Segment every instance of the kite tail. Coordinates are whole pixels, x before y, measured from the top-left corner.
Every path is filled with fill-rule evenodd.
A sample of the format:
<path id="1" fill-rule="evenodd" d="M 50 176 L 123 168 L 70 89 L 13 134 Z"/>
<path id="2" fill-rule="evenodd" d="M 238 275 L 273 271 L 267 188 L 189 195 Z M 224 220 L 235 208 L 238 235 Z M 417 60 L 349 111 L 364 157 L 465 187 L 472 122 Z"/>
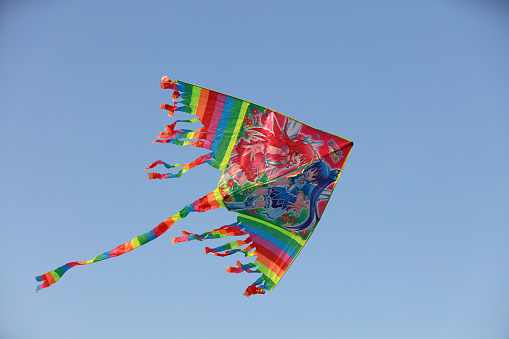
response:
<path id="1" fill-rule="evenodd" d="M 213 209 L 224 207 L 223 200 L 218 188 L 205 196 L 186 206 L 178 213 L 162 222 L 153 229 L 121 245 L 110 251 L 97 256 L 91 260 L 70 262 L 52 271 L 36 277 L 37 282 L 38 281 L 43 283 L 37 287 L 37 292 L 40 290 L 50 286 L 56 282 L 71 268 L 75 266 L 89 264 L 118 256 L 131 251 L 157 238 L 163 234 L 178 220 L 186 217 L 191 212 L 204 212 Z"/>

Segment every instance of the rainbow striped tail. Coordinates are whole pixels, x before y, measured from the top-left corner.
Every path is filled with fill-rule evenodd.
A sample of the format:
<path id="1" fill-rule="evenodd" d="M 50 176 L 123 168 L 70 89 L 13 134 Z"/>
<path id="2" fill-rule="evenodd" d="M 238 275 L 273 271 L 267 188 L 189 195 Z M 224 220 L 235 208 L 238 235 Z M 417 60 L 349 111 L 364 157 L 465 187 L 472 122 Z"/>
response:
<path id="1" fill-rule="evenodd" d="M 118 256 L 131 251 L 157 238 L 163 234 L 178 220 L 186 217 L 191 212 L 205 212 L 209 210 L 225 207 L 219 189 L 216 189 L 205 196 L 186 206 L 178 213 L 162 222 L 153 229 L 135 238 L 130 241 L 118 246 L 112 250 L 99 255 L 92 260 L 84 261 L 78 261 L 70 262 L 52 271 L 36 277 L 37 282 L 43 282 L 37 288 L 37 292 L 54 284 L 71 268 L 80 265 L 86 265 Z"/>

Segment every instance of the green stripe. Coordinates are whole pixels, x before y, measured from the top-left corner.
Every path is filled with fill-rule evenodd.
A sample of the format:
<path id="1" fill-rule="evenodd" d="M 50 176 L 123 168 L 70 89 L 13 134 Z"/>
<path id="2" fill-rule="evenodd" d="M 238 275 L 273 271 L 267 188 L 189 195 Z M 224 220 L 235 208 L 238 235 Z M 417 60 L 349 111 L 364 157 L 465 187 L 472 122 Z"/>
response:
<path id="1" fill-rule="evenodd" d="M 240 246 L 238 241 L 233 241 L 231 242 L 230 242 L 221 246 L 215 248 L 218 252 L 221 251 L 229 250 L 235 248 L 239 247 Z"/>
<path id="2" fill-rule="evenodd" d="M 290 246 L 298 252 L 304 245 L 307 242 L 299 236 L 294 234 L 287 230 L 279 226 L 274 225 L 260 219 L 255 218 L 244 214 L 239 214 L 238 219 L 240 222 L 245 224 L 249 226 L 255 227 L 275 237 L 276 237 Z"/>
<path id="3" fill-rule="evenodd" d="M 60 277 L 65 273 L 63 270 L 64 269 L 59 268 L 53 271 Z"/>
<path id="4" fill-rule="evenodd" d="M 144 234 L 142 235 L 137 237 L 138 241 L 140 245 L 141 246 L 147 243 L 148 241 L 147 236 L 146 238 L 146 234 Z"/>
<path id="5" fill-rule="evenodd" d="M 55 271 L 52 271 L 50 272 L 53 277 L 56 283 L 60 278 L 62 276 L 58 274 L 59 273 Z"/>
<path id="6" fill-rule="evenodd" d="M 192 114 L 196 114 L 197 107 L 199 102 L 199 100 L 201 93 L 201 87 L 196 86 L 185 83 L 185 92 L 183 95 L 184 100 L 181 101 L 181 104 L 185 105 L 184 110 L 184 112 Z"/>
<path id="7" fill-rule="evenodd" d="M 183 100 L 180 102 L 184 105 L 188 105 L 190 104 L 193 90 L 194 87 L 199 87 L 197 86 L 192 85 L 185 83 L 184 82 L 185 88 L 184 92 L 182 95 Z"/>
<path id="8" fill-rule="evenodd" d="M 260 265 L 256 268 L 262 272 L 263 272 L 262 279 L 265 279 L 265 283 L 267 287 L 271 290 L 273 289 L 280 279 L 279 277 L 264 265 L 257 261 L 253 262 Z"/>
<path id="9" fill-rule="evenodd" d="M 215 155 L 215 160 L 212 166 L 219 169 L 220 171 L 224 172 L 229 162 L 232 151 L 238 139 L 238 137 L 242 123 L 246 114 L 249 103 L 241 100 L 235 99 L 227 126 L 225 130 L 223 138 L 219 147 Z"/>
<path id="10" fill-rule="evenodd" d="M 197 109 L 201 93 L 201 87 L 194 86 L 192 93 L 191 101 L 189 105 L 192 109 L 192 114 L 196 114 Z"/>

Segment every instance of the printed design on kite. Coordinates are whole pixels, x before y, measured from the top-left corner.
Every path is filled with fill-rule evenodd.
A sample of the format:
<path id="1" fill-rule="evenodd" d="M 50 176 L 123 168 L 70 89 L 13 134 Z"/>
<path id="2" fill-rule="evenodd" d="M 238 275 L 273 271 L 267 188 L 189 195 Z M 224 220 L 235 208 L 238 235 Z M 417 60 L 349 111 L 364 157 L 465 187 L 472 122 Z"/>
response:
<path id="1" fill-rule="evenodd" d="M 299 133 L 301 124 L 285 117 L 283 124 L 279 123 L 275 112 L 252 105 L 249 108 L 243 123 L 242 132 L 239 139 L 234 148 L 223 181 L 232 178 L 241 186 L 247 182 L 255 182 L 267 173 L 267 180 L 272 180 L 282 173 L 284 169 L 295 169 L 314 161 L 316 154 L 313 144 L 309 141 L 309 137 Z"/>
<path id="2" fill-rule="evenodd" d="M 238 210 L 240 214 L 243 209 L 248 213 L 252 213 L 257 216 L 272 222 L 291 231 L 302 231 L 312 229 L 316 224 L 320 216 L 321 212 L 318 207 L 318 203 L 329 198 L 333 184 L 338 178 L 340 170 L 331 170 L 329 165 L 320 159 L 307 166 L 303 172 L 295 176 L 290 176 L 271 182 L 256 189 L 242 202 L 225 202 L 225 206 L 231 210 Z M 239 196 L 234 195 L 234 201 Z"/>

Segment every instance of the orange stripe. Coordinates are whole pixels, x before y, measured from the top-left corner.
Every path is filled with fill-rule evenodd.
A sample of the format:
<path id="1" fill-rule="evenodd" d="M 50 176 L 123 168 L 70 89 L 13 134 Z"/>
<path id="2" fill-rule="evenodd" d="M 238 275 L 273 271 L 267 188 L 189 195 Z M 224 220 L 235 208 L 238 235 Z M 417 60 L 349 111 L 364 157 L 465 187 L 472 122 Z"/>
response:
<path id="1" fill-rule="evenodd" d="M 220 207 L 219 203 L 216 198 L 214 193 L 212 192 L 211 192 L 207 195 L 210 202 L 212 209 L 215 209 Z"/>
<path id="2" fill-rule="evenodd" d="M 212 119 L 214 115 L 217 102 L 217 98 L 218 94 L 217 92 L 210 91 L 207 102 L 203 118 L 201 121 L 206 129 L 207 132 L 210 132 L 209 127 Z M 207 138 L 208 141 L 210 137 L 211 137 L 209 133 L 209 138 Z"/>
<path id="3" fill-rule="evenodd" d="M 200 97 L 199 101 L 198 106 L 196 109 L 196 115 L 202 120 L 201 118 L 203 118 L 207 105 L 209 95 L 210 91 L 206 89 L 202 88 L 200 93 Z"/>
<path id="4" fill-rule="evenodd" d="M 51 274 L 50 272 L 49 272 L 45 274 L 46 280 L 47 280 L 49 285 L 51 285 L 56 282 L 55 281 L 54 277 Z"/>
<path id="5" fill-rule="evenodd" d="M 285 270 L 283 270 L 270 259 L 264 256 L 261 252 L 257 246 L 257 248 L 258 252 L 256 261 L 260 262 L 262 264 L 265 266 L 280 278 L 282 277 L 285 272 Z"/>
<path id="6" fill-rule="evenodd" d="M 125 246 L 125 251 L 124 253 L 128 252 L 133 250 L 131 242 L 126 243 L 124 244 Z"/>

